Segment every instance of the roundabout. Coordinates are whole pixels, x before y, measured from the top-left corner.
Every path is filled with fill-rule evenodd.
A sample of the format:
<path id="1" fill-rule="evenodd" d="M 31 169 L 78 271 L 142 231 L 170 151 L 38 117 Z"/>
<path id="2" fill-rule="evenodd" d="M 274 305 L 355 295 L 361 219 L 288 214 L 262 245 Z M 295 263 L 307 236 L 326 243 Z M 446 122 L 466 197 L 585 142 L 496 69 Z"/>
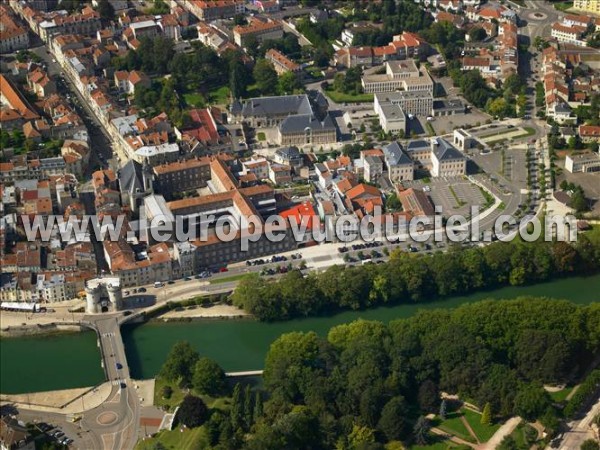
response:
<path id="1" fill-rule="evenodd" d="M 528 16 L 529 19 L 539 21 L 545 20 L 548 18 L 547 14 L 539 12 L 533 12 L 535 13 L 530 13 Z"/>
<path id="2" fill-rule="evenodd" d="M 96 420 L 99 425 L 108 426 L 109 426 L 117 422 L 119 418 L 118 414 L 114 412 L 110 411 L 107 411 L 102 413 L 98 416 Z"/>

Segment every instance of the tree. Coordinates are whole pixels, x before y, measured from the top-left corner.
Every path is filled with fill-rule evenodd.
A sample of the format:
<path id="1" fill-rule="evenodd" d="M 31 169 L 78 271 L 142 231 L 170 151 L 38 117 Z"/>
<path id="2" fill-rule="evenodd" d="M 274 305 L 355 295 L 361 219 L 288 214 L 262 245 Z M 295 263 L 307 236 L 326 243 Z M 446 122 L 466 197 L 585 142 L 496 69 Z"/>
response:
<path id="1" fill-rule="evenodd" d="M 490 426 L 492 422 L 492 419 L 491 406 L 489 402 L 487 402 L 484 407 L 481 418 L 481 424 Z"/>
<path id="2" fill-rule="evenodd" d="M 479 27 L 474 27 L 468 33 L 472 41 L 482 41 L 487 37 L 487 33 L 486 32 L 483 28 Z"/>
<path id="3" fill-rule="evenodd" d="M 378 423 L 378 428 L 384 433 L 388 440 L 402 440 L 406 438 L 410 429 L 409 412 L 409 408 L 405 399 L 401 396 L 394 397 L 386 403 L 381 413 L 381 417 Z"/>
<path id="4" fill-rule="evenodd" d="M 302 85 L 297 74 L 291 72 L 287 72 L 279 77 L 278 82 L 278 90 L 279 94 L 284 95 L 292 94 L 302 89 Z"/>
<path id="5" fill-rule="evenodd" d="M 115 13 L 114 8 L 111 3 L 107 0 L 100 0 L 98 4 L 98 6 L 97 10 L 103 20 L 108 21 L 113 20 L 114 18 Z"/>
<path id="6" fill-rule="evenodd" d="M 514 413 L 530 421 L 534 421 L 544 413 L 551 402 L 547 392 L 539 385 L 530 384 L 528 385 L 523 385 L 516 394 L 514 402 Z"/>
<path id="7" fill-rule="evenodd" d="M 258 90 L 265 95 L 274 94 L 277 88 L 277 83 L 278 81 L 277 74 L 271 62 L 265 59 L 258 59 L 253 70 L 253 74 Z"/>
<path id="8" fill-rule="evenodd" d="M 446 419 L 447 407 L 447 403 L 445 399 L 441 402 L 440 406 L 439 415 L 442 420 L 444 420 Z"/>
<path id="9" fill-rule="evenodd" d="M 516 441 L 512 436 L 508 435 L 502 440 L 500 444 L 497 448 L 499 450 L 519 450 L 519 447 Z"/>
<path id="10" fill-rule="evenodd" d="M 440 396 L 438 387 L 433 381 L 428 379 L 423 382 L 419 387 L 418 394 L 418 399 L 419 407 L 424 411 L 431 412 L 435 411 L 438 407 L 440 402 Z"/>
<path id="11" fill-rule="evenodd" d="M 168 385 L 164 385 L 161 390 L 161 397 L 165 399 L 170 399 L 172 395 L 173 391 L 173 389 Z"/>
<path id="12" fill-rule="evenodd" d="M 236 431 L 244 426 L 244 403 L 242 387 L 240 383 L 237 383 L 234 388 L 230 413 L 230 420 L 233 430 Z"/>
<path id="13" fill-rule="evenodd" d="M 203 424 L 206 420 L 208 416 L 208 408 L 201 398 L 191 395 L 186 395 L 183 400 L 177 412 L 177 420 L 188 428 L 194 428 Z"/>
<path id="14" fill-rule="evenodd" d="M 245 386 L 244 397 L 244 422 L 247 430 L 249 430 L 254 422 L 253 419 L 254 418 L 253 413 L 253 407 L 254 407 L 252 394 L 250 385 L 249 384 Z"/>
<path id="15" fill-rule="evenodd" d="M 180 379 L 185 383 L 189 383 L 191 380 L 193 368 L 199 356 L 196 350 L 185 340 L 175 343 L 168 355 L 167 358 L 160 371 L 160 376 L 166 379 L 176 381 Z"/>
<path id="16" fill-rule="evenodd" d="M 598 442 L 596 440 L 592 439 L 587 439 L 589 440 L 584 441 L 579 449 L 584 450 L 600 450 L 600 446 Z"/>
<path id="17" fill-rule="evenodd" d="M 253 423 L 257 423 L 260 418 L 261 420 L 263 413 L 263 404 L 262 397 L 260 391 L 256 391 L 253 409 Z"/>
<path id="18" fill-rule="evenodd" d="M 198 360 L 194 366 L 192 381 L 193 386 L 198 393 L 216 396 L 223 393 L 226 387 L 225 374 L 222 368 L 214 360 L 204 357 Z"/>
<path id="19" fill-rule="evenodd" d="M 430 429 L 430 423 L 428 419 L 423 416 L 420 416 L 417 421 L 413 429 L 414 437 L 418 445 L 426 445 L 428 440 L 428 433 Z"/>

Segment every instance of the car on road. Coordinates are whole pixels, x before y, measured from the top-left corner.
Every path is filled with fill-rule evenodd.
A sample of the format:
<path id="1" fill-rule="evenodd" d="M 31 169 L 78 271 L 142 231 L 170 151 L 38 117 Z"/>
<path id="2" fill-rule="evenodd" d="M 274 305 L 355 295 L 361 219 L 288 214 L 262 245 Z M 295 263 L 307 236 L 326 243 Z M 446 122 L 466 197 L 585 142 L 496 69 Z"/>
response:
<path id="1" fill-rule="evenodd" d="M 139 294 L 140 293 L 144 293 L 146 292 L 146 288 L 142 288 L 144 287 L 138 289 Z"/>
<path id="2" fill-rule="evenodd" d="M 117 362 L 116 364 L 116 368 L 119 370 L 123 368 L 122 364 Z"/>
<path id="3" fill-rule="evenodd" d="M 185 276 L 184 281 L 190 281 L 193 279 L 190 277 L 186 277 Z"/>

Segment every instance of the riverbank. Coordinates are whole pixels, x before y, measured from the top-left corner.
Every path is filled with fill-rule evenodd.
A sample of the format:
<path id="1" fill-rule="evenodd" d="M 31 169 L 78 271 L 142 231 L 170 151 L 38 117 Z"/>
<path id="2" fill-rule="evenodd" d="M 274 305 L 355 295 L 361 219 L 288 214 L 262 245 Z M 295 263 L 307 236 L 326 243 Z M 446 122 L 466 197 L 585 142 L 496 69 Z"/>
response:
<path id="1" fill-rule="evenodd" d="M 67 334 L 78 333 L 86 330 L 86 328 L 77 324 L 49 322 L 50 323 L 41 323 L 31 324 L 23 323 L 20 325 L 15 325 L 0 329 L 0 337 L 4 339 L 7 338 L 15 338 L 31 336 L 37 336 L 42 335 L 47 336 Z"/>

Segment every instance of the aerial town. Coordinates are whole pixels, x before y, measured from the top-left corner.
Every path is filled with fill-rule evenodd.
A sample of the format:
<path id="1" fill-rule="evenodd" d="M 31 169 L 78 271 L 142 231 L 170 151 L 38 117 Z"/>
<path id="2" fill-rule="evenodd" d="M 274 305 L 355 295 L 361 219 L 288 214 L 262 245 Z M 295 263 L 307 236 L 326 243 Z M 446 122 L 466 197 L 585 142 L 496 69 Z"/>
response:
<path id="1" fill-rule="evenodd" d="M 0 449 L 454 449 L 600 449 L 600 3 L 596 0 L 90 0 L 2 0 L 0 12 Z M 365 238 L 367 221 L 374 232 Z"/>

